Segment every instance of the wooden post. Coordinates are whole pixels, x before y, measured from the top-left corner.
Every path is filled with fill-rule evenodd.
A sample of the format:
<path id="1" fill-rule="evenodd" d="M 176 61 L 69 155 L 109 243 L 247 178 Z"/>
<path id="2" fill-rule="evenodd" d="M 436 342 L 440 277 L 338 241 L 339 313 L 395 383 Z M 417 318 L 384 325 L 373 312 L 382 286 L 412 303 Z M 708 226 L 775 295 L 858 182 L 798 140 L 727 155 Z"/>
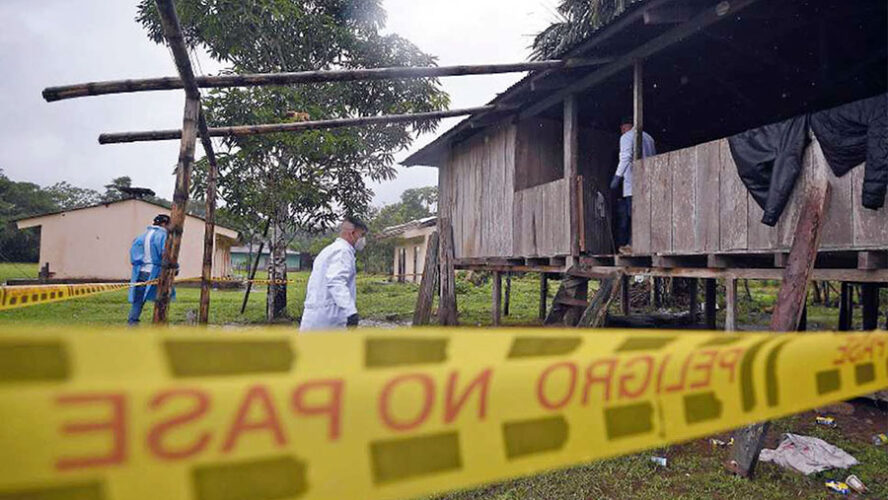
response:
<path id="1" fill-rule="evenodd" d="M 563 114 L 563 161 L 564 177 L 567 181 L 567 197 L 566 201 L 569 205 L 569 225 L 571 256 L 578 257 L 580 253 L 580 241 L 581 233 L 578 223 L 580 218 L 578 206 L 578 191 L 577 186 L 579 154 L 579 132 L 578 115 L 579 107 L 576 95 L 571 94 L 564 99 Z"/>
<path id="2" fill-rule="evenodd" d="M 268 233 L 270 225 L 270 220 L 265 222 L 266 224 L 263 233 L 262 240 L 260 243 L 256 258 L 251 270 L 249 272 L 247 285 L 246 286 L 245 293 L 240 312 L 240 314 L 244 314 L 248 301 L 252 286 L 252 280 L 255 279 L 262 253 Z"/>
<path id="3" fill-rule="evenodd" d="M 875 283 L 863 283 L 861 291 L 862 319 L 862 329 L 865 331 L 870 331 L 878 328 L 879 310 L 879 284 Z"/>
<path id="4" fill-rule="evenodd" d="M 436 286 L 438 279 L 438 259 L 439 239 L 438 232 L 434 231 L 429 235 L 426 252 L 426 256 L 416 305 L 413 318 L 413 326 L 421 326 L 428 325 L 430 321 L 432 307 L 434 299 Z"/>
<path id="5" fill-rule="evenodd" d="M 207 157 L 208 167 L 208 173 L 206 193 L 206 210 L 201 285 L 198 322 L 202 325 L 208 324 L 212 270 L 215 236 L 215 218 L 216 190 L 218 167 L 211 139 L 207 132 L 207 125 L 204 114 L 201 110 L 199 117 L 198 128 L 203 148 Z"/>
<path id="6" fill-rule="evenodd" d="M 439 217 L 439 238 L 440 296 L 438 311 L 439 324 L 443 326 L 452 326 L 458 324 L 457 315 L 457 307 L 455 289 L 454 253 L 452 228 L 449 216 Z"/>
<path id="7" fill-rule="evenodd" d="M 689 312 L 692 324 L 696 325 L 699 314 L 698 289 L 698 278 L 688 278 L 689 308 Z"/>
<path id="8" fill-rule="evenodd" d="M 716 310 L 717 288 L 717 283 L 715 278 L 709 278 L 705 280 L 705 325 L 708 330 L 716 330 Z"/>
<path id="9" fill-rule="evenodd" d="M 621 283 L 620 288 L 621 298 L 621 302 L 622 314 L 625 316 L 629 316 L 631 312 L 630 295 L 630 280 L 628 275 L 623 275 L 620 277 Z"/>
<path id="10" fill-rule="evenodd" d="M 498 110 L 509 110 L 514 108 L 506 106 L 487 105 L 478 107 L 428 112 L 371 116 L 312 121 L 218 127 L 208 128 L 208 134 L 212 137 L 240 137 L 274 133 L 295 132 L 301 132 L 309 130 L 321 130 L 359 126 L 399 123 L 406 123 L 482 113 Z M 146 131 L 113 133 L 104 133 L 99 136 L 99 144 L 105 144 L 174 140 L 181 138 L 182 130 L 170 129 Z"/>
<path id="11" fill-rule="evenodd" d="M 510 307 L 511 285 L 511 272 L 506 272 L 506 280 L 504 296 L 503 313 L 504 316 L 508 317 L 510 313 Z"/>
<path id="12" fill-rule="evenodd" d="M 643 156 L 643 64 L 641 59 L 634 61 L 633 72 L 633 106 L 635 138 L 633 148 L 633 157 L 635 161 L 640 160 Z"/>
<path id="13" fill-rule="evenodd" d="M 808 186 L 800 216 L 796 226 L 794 236 L 778 296 L 770 327 L 771 331 L 782 332 L 796 330 L 804 311 L 807 293 L 807 285 L 810 280 L 818 250 L 830 195 L 830 186 L 828 178 L 824 172 L 816 172 L 813 182 Z M 744 477 L 752 477 L 765 436 L 770 426 L 769 422 L 762 422 L 742 429 L 735 433 L 735 444 L 729 469 Z"/>
<path id="14" fill-rule="evenodd" d="M 190 183 L 190 177 L 197 135 L 197 124 L 200 105 L 199 100 L 188 97 L 185 103 L 183 122 L 184 134 L 180 144 L 179 158 L 176 170 L 176 181 L 171 210 L 171 219 L 162 260 L 162 264 L 157 287 L 153 323 L 158 324 L 166 324 L 168 320 L 168 310 L 172 292 L 172 286 L 178 267 L 178 258 L 186 214 Z"/>
<path id="15" fill-rule="evenodd" d="M 539 309 L 539 320 L 545 320 L 547 314 L 548 280 L 548 274 L 544 272 L 540 274 L 540 286 Z"/>
<path id="16" fill-rule="evenodd" d="M 728 278 L 726 281 L 726 304 L 725 327 L 725 331 L 736 331 L 737 329 L 736 323 L 737 305 L 737 278 Z"/>
<path id="17" fill-rule="evenodd" d="M 521 62 L 517 63 L 416 67 L 394 67 L 324 70 L 278 73 L 241 74 L 196 77 L 196 83 L 199 88 L 216 88 L 295 85 L 319 83 L 417 78 L 435 78 L 446 76 L 480 75 L 532 71 L 554 70 L 598 65 L 609 62 L 612 58 L 577 58 L 571 59 Z M 171 77 L 94 82 L 46 88 L 41 93 L 47 102 L 80 97 L 149 91 L 182 89 L 184 85 L 181 78 Z"/>
<path id="18" fill-rule="evenodd" d="M 849 283 L 845 282 L 841 282 L 840 287 L 839 316 L 837 331 L 847 331 L 851 330 L 853 323 L 853 304 L 851 294 L 851 287 Z"/>
<path id="19" fill-rule="evenodd" d="M 502 273 L 498 271 L 493 271 L 492 290 L 492 326 L 500 326 L 502 302 Z"/>
<path id="20" fill-rule="evenodd" d="M 771 323 L 771 331 L 796 331 L 806 300 L 807 294 L 807 285 L 810 280 L 818 250 L 827 207 L 829 202 L 830 188 L 829 180 L 822 172 L 809 187 L 795 232 L 786 268 L 783 277 Z"/>
<path id="21" fill-rule="evenodd" d="M 622 286 L 622 280 L 615 277 L 611 278 L 602 279 L 598 290 L 591 300 L 588 306 L 579 320 L 578 327 L 584 327 L 599 328 L 605 326 L 608 310 L 610 305 L 616 297 Z"/>
<path id="22" fill-rule="evenodd" d="M 174 277 L 178 269 L 178 258 L 188 202 L 191 170 L 198 131 L 198 125 L 200 110 L 200 95 L 196 85 L 181 27 L 172 0 L 155 0 L 165 38 L 171 51 L 186 94 L 178 164 L 176 170 L 176 182 L 171 210 L 171 218 L 168 237 L 166 241 L 157 288 L 153 322 L 157 324 L 165 324 L 168 320 L 168 310 Z"/>

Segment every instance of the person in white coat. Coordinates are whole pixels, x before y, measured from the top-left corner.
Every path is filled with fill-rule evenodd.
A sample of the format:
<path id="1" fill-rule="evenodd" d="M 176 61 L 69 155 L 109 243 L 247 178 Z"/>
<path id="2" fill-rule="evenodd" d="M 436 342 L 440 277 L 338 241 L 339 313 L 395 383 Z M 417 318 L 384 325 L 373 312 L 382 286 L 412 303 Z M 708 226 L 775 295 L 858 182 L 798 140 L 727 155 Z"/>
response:
<path id="1" fill-rule="evenodd" d="M 314 261 L 311 274 L 308 282 L 303 314 L 300 326 L 300 331 L 341 329 L 347 327 L 357 327 L 359 320 L 356 304 L 356 278 L 355 252 L 363 249 L 366 243 L 367 226 L 357 218 L 347 217 L 341 226 L 339 237 L 320 252 Z"/>

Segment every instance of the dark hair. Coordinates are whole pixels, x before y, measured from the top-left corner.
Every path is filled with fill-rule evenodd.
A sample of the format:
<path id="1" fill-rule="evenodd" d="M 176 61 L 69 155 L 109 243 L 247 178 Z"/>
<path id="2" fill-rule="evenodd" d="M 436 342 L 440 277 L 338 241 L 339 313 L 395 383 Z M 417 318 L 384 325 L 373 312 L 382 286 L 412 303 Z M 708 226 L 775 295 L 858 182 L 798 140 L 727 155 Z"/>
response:
<path id="1" fill-rule="evenodd" d="M 169 223 L 171 220 L 170 216 L 165 214 L 158 214 L 153 220 L 153 224 L 156 225 L 160 225 Z"/>
<path id="2" fill-rule="evenodd" d="M 621 125 L 627 124 L 634 125 L 634 117 L 630 115 L 626 115 L 621 119 L 620 124 Z"/>
<path id="3" fill-rule="evenodd" d="M 363 232 L 368 232 L 368 226 L 358 218 L 353 216 L 346 216 L 344 220 L 350 223 L 356 228 L 365 231 Z"/>

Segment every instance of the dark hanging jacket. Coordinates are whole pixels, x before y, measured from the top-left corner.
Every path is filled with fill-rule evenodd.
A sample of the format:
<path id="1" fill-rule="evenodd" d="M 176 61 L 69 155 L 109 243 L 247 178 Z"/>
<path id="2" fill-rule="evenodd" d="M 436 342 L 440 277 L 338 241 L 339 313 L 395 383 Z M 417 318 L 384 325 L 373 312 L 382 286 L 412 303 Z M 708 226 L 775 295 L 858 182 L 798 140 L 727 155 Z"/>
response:
<path id="1" fill-rule="evenodd" d="M 861 200 L 864 207 L 875 210 L 883 207 L 888 185 L 888 93 L 878 96 L 853 102 L 827 110 L 813 113 L 810 120 L 813 131 L 823 150 L 824 155 L 833 172 L 838 176 L 842 176 L 855 167 L 865 161 L 865 169 Z"/>
<path id="2" fill-rule="evenodd" d="M 762 223 L 775 226 L 788 201 L 802 168 L 804 150 L 808 141 L 807 131 L 809 118 L 805 115 L 743 132 L 728 138 L 733 159 L 737 165 L 740 178 L 746 186 L 753 198 L 764 211 Z"/>

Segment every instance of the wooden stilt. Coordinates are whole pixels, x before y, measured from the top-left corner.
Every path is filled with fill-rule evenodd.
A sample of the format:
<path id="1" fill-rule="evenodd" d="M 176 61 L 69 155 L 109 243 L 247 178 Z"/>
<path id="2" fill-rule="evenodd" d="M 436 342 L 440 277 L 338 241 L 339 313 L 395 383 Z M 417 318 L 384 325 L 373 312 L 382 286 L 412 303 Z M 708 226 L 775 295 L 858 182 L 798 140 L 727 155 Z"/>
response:
<path id="1" fill-rule="evenodd" d="M 540 286 L 539 309 L 539 316 L 540 320 L 545 320 L 547 315 L 548 279 L 548 275 L 544 272 L 540 274 Z"/>
<path id="2" fill-rule="evenodd" d="M 716 309 L 717 287 L 716 279 L 709 278 L 705 280 L 705 325 L 708 330 L 716 330 Z"/>
<path id="3" fill-rule="evenodd" d="M 453 236 L 451 223 L 449 217 L 440 217 L 439 238 L 440 296 L 438 311 L 439 324 L 443 326 L 452 326 L 458 324 L 457 315 L 457 306 L 455 288 L 455 281 Z"/>
<path id="4" fill-rule="evenodd" d="M 725 327 L 725 331 L 736 331 L 737 329 L 736 321 L 737 313 L 737 287 L 738 283 L 736 278 L 728 278 L 726 281 L 726 304 Z"/>
<path id="5" fill-rule="evenodd" d="M 864 331 L 870 331 L 878 328 L 879 310 L 879 285 L 875 283 L 863 283 L 861 287 L 862 321 L 862 327 Z"/>
<path id="6" fill-rule="evenodd" d="M 805 309 L 807 285 L 810 281 L 819 246 L 830 195 L 830 184 L 824 172 L 817 173 L 805 194 L 805 198 L 800 217 L 797 223 L 791 248 L 770 326 L 771 331 L 783 332 L 796 330 Z M 744 477 L 752 477 L 769 425 L 768 421 L 741 429 L 735 433 L 735 443 L 732 459 L 728 465 L 729 469 Z"/>
<path id="7" fill-rule="evenodd" d="M 610 305 L 617 296 L 622 285 L 622 280 L 615 278 L 601 279 L 599 288 L 595 294 L 578 322 L 578 327 L 586 327 L 597 328 L 605 326 L 608 310 Z"/>
<path id="8" fill-rule="evenodd" d="M 492 288 L 492 305 L 491 310 L 492 326 L 500 326 L 502 303 L 502 273 L 498 271 L 493 271 Z"/>
<path id="9" fill-rule="evenodd" d="M 836 330 L 843 331 L 850 331 L 853 323 L 853 304 L 851 294 L 851 287 L 849 283 L 845 282 L 841 282 L 840 289 L 839 312 L 838 326 Z"/>
<path id="10" fill-rule="evenodd" d="M 429 325 L 439 271 L 438 261 L 439 239 L 437 230 L 429 235 L 426 252 L 426 256 L 416 305 L 413 318 L 413 326 Z"/>
<path id="11" fill-rule="evenodd" d="M 630 279 L 628 275 L 624 275 L 620 277 L 621 281 L 620 291 L 621 295 L 621 304 L 622 314 L 625 316 L 629 316 L 631 312 L 630 295 Z"/>
<path id="12" fill-rule="evenodd" d="M 578 276 L 566 275 L 562 280 L 558 290 L 556 293 L 551 310 L 547 314 L 544 324 L 549 325 L 554 325 L 558 324 L 568 326 L 576 326 L 583 312 L 586 308 L 586 302 L 588 282 L 588 278 L 583 278 Z"/>
<path id="13" fill-rule="evenodd" d="M 503 313 L 504 316 L 508 317 L 510 313 L 510 308 L 511 286 L 511 276 L 512 276 L 510 272 L 506 272 L 506 277 L 504 298 Z"/>
<path id="14" fill-rule="evenodd" d="M 689 312 L 692 324 L 698 324 L 699 313 L 698 290 L 698 278 L 688 278 L 689 307 Z"/>

